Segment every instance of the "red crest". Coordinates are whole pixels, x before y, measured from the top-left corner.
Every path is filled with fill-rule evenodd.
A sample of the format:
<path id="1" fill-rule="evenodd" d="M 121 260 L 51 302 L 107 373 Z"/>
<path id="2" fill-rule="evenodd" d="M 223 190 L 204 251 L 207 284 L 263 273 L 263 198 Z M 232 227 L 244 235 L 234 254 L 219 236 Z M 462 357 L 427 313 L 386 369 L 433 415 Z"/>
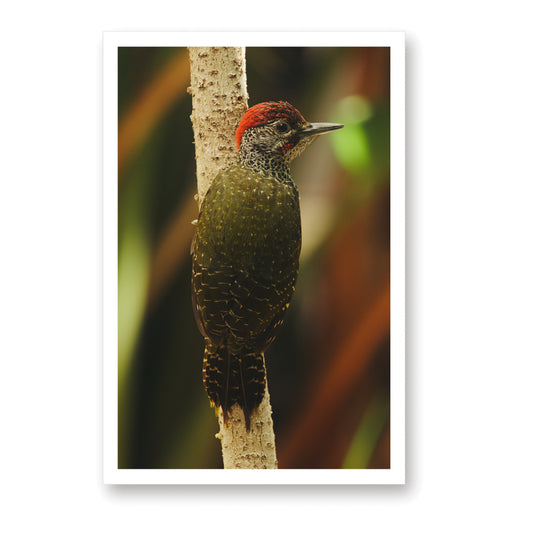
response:
<path id="1" fill-rule="evenodd" d="M 300 112 L 293 106 L 286 102 L 281 101 L 279 102 L 265 102 L 255 105 L 247 110 L 244 114 L 235 133 L 235 137 L 237 148 L 239 147 L 244 131 L 251 127 L 266 124 L 271 121 L 279 119 L 285 119 L 292 124 L 306 122 Z"/>

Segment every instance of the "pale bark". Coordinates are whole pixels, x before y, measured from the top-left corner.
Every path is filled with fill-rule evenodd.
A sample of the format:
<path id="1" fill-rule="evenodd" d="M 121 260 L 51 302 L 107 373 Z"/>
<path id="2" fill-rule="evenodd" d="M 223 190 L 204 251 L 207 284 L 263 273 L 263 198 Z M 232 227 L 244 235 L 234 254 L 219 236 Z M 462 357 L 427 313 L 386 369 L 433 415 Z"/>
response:
<path id="1" fill-rule="evenodd" d="M 219 412 L 219 419 L 220 431 L 216 436 L 221 440 L 224 468 L 229 469 L 276 469 L 278 465 L 276 454 L 275 441 L 268 388 L 266 384 L 265 395 L 256 413 L 252 414 L 250 431 L 246 430 L 244 414 L 241 408 L 237 406 L 233 407 L 226 425 L 224 424 L 222 412 Z"/>
<path id="2" fill-rule="evenodd" d="M 197 169 L 198 199 L 200 206 L 212 180 L 220 170 L 232 164 L 237 156 L 234 135 L 240 119 L 247 108 L 248 95 L 247 90 L 245 60 L 245 49 L 232 47 L 189 47 L 189 53 L 191 68 L 191 85 L 188 91 L 192 96 L 193 109 L 191 117 L 194 133 Z M 268 390 L 266 386 L 265 396 L 257 411 L 252 413 L 250 430 L 246 431 L 243 412 L 238 406 L 234 406 L 225 425 L 221 413 L 219 413 L 220 432 L 215 436 L 221 440 L 224 468 L 247 469 L 272 469 L 277 468 L 275 441 Z"/>
<path id="3" fill-rule="evenodd" d="M 201 204 L 211 182 L 220 170 L 232 163 L 235 158 L 235 144 L 234 135 L 240 119 L 247 108 L 248 99 L 245 64 L 245 49 L 230 47 L 190 47 L 189 52 L 191 67 L 191 86 L 188 91 L 192 96 L 193 108 L 191 118 L 193 125 L 196 154 L 197 174 L 199 203 Z"/>

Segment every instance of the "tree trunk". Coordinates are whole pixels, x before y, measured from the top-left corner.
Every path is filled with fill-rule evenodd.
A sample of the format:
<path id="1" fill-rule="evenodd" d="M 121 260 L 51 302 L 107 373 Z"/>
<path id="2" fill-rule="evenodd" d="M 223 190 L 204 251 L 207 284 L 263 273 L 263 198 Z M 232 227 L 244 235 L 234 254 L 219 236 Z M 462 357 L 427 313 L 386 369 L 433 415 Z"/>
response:
<path id="1" fill-rule="evenodd" d="M 245 62 L 245 49 L 232 47 L 189 47 L 189 53 L 191 68 L 191 86 L 188 91 L 192 96 L 193 109 L 191 117 L 194 133 L 197 169 L 198 201 L 200 206 L 212 181 L 219 171 L 233 163 L 236 156 L 234 133 L 243 114 L 247 108 L 248 95 L 247 90 Z M 225 425 L 220 411 L 219 416 L 220 431 L 216 436 L 221 440 L 224 468 L 249 469 L 277 469 L 277 462 L 268 386 L 265 395 L 257 411 L 252 413 L 250 431 L 246 431 L 243 411 L 238 406 L 234 406 Z"/>

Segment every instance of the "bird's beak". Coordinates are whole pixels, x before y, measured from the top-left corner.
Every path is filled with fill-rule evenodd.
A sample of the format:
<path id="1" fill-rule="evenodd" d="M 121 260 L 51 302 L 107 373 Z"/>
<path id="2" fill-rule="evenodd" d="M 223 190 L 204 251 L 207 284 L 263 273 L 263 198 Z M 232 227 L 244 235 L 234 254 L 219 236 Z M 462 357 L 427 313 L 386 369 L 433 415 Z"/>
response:
<path id="1" fill-rule="evenodd" d="M 343 124 L 329 123 L 307 123 L 299 132 L 299 136 L 314 136 L 319 135 L 338 129 L 345 127 Z"/>

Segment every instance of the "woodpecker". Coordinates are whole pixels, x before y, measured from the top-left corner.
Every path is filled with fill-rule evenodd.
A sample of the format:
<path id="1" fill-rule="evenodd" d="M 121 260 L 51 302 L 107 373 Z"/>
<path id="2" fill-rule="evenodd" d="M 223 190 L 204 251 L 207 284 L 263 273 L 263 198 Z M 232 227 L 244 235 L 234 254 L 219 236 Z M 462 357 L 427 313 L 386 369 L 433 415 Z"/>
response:
<path id="1" fill-rule="evenodd" d="M 222 410 L 225 423 L 235 403 L 244 411 L 246 430 L 250 430 L 250 416 L 260 404 L 265 392 L 266 376 L 264 352 L 274 340 L 295 289 L 301 244 L 299 193 L 290 173 L 289 164 L 319 135 L 341 128 L 341 124 L 307 122 L 296 108 L 286 102 L 264 102 L 249 108 L 244 114 L 236 130 L 235 137 L 238 153 L 237 162 L 217 175 L 210 185 L 201 206 L 192 248 L 192 292 L 193 308 L 198 328 L 206 340 L 203 364 L 203 382 L 212 405 Z"/>

